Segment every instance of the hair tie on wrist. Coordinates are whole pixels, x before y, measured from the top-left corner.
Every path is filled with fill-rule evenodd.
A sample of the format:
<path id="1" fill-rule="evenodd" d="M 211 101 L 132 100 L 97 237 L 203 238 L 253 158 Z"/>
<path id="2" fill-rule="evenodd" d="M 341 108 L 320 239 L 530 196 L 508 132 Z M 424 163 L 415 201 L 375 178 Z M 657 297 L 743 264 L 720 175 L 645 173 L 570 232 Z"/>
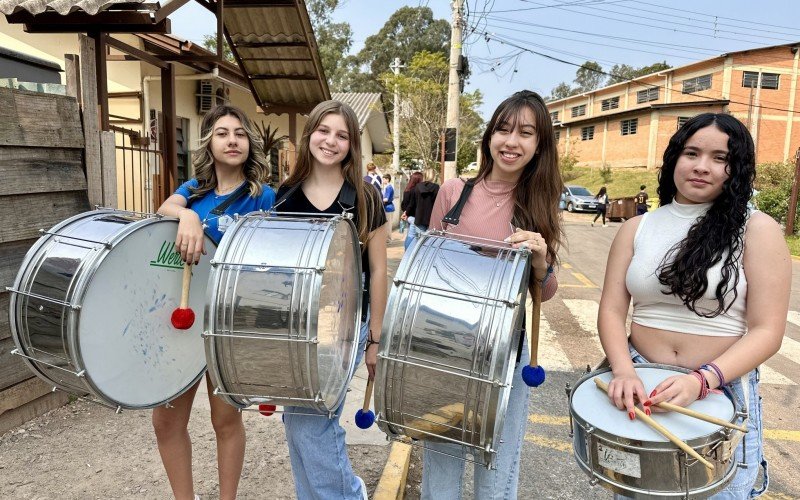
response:
<path id="1" fill-rule="evenodd" d="M 712 372 L 716 375 L 719 381 L 719 386 L 720 388 L 726 385 L 726 381 L 724 376 L 720 368 L 714 363 L 710 361 L 710 363 L 705 364 L 699 369 L 707 369 L 707 371 Z"/>
<path id="2" fill-rule="evenodd" d="M 699 400 L 705 399 L 709 394 L 710 390 L 707 379 L 702 374 L 699 370 L 695 370 L 691 373 L 700 383 L 700 390 L 699 394 L 697 398 Z"/>

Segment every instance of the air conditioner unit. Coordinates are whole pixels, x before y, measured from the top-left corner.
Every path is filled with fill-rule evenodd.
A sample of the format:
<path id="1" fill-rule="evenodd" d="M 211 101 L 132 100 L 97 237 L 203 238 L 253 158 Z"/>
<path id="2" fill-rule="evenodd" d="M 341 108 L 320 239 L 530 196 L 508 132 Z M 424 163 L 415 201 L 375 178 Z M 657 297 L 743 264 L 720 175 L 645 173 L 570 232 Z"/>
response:
<path id="1" fill-rule="evenodd" d="M 197 110 L 198 114 L 203 115 L 217 105 L 226 104 L 229 102 L 230 89 L 222 83 L 214 80 L 198 80 L 197 105 Z"/>

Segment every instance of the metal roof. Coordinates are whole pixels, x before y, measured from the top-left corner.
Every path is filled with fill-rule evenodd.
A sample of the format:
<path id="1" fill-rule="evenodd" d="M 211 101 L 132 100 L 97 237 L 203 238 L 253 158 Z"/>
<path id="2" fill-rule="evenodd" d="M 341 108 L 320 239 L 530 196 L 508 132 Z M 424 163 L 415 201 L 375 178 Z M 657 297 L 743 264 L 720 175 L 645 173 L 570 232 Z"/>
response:
<path id="1" fill-rule="evenodd" d="M 224 4 L 224 26 L 229 42 L 240 67 L 249 81 L 255 97 L 265 113 L 308 112 L 320 102 L 330 99 L 330 91 L 323 71 L 318 49 L 304 0 L 226 0 Z"/>
<path id="2" fill-rule="evenodd" d="M 331 97 L 348 105 L 352 108 L 357 117 L 360 131 L 363 131 L 365 127 L 369 130 L 373 145 L 373 151 L 381 153 L 391 148 L 390 130 L 388 120 L 383 103 L 382 94 L 378 93 L 334 93 Z"/>
<path id="3" fill-rule="evenodd" d="M 143 0 L 0 0 L 0 12 L 7 15 L 22 11 L 26 11 L 34 15 L 40 14 L 46 11 L 54 11 L 61 15 L 82 11 L 94 15 L 101 11 L 107 10 L 118 4 L 124 4 L 127 10 L 140 10 L 155 11 L 162 5 L 169 4 L 169 0 L 158 2 Z M 135 9 L 132 5 L 139 4 Z"/>

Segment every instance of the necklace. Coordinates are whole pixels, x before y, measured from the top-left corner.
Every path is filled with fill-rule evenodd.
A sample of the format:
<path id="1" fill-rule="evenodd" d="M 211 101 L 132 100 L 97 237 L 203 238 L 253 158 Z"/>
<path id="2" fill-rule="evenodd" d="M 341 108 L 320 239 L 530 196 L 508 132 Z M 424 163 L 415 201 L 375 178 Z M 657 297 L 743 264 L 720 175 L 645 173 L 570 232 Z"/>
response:
<path id="1" fill-rule="evenodd" d="M 500 201 L 493 195 L 490 193 L 489 194 L 493 201 L 494 200 L 496 208 L 497 207 L 499 207 L 507 200 L 504 198 Z"/>
<path id="2" fill-rule="evenodd" d="M 220 197 L 227 194 L 235 189 L 241 185 L 244 179 L 238 181 L 234 184 L 226 188 L 222 188 L 219 184 L 215 190 L 215 196 Z"/>

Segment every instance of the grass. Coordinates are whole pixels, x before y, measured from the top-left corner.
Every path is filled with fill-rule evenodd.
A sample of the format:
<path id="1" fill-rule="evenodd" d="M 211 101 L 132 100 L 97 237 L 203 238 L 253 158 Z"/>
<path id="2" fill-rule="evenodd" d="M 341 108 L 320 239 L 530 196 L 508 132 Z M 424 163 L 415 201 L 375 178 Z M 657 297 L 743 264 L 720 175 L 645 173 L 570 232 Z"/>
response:
<path id="1" fill-rule="evenodd" d="M 796 256 L 800 256 L 800 236 L 796 235 L 786 236 L 785 238 L 790 251 L 791 255 Z"/>
<path id="2" fill-rule="evenodd" d="M 605 182 L 601 176 L 600 169 L 584 167 L 574 167 L 565 184 L 583 186 L 593 193 L 597 193 L 602 185 L 607 187 L 609 198 L 634 197 L 639 191 L 640 185 L 644 184 L 652 200 L 656 197 L 655 192 L 657 185 L 658 169 L 649 170 L 642 168 L 627 168 L 613 169 L 610 182 Z"/>

